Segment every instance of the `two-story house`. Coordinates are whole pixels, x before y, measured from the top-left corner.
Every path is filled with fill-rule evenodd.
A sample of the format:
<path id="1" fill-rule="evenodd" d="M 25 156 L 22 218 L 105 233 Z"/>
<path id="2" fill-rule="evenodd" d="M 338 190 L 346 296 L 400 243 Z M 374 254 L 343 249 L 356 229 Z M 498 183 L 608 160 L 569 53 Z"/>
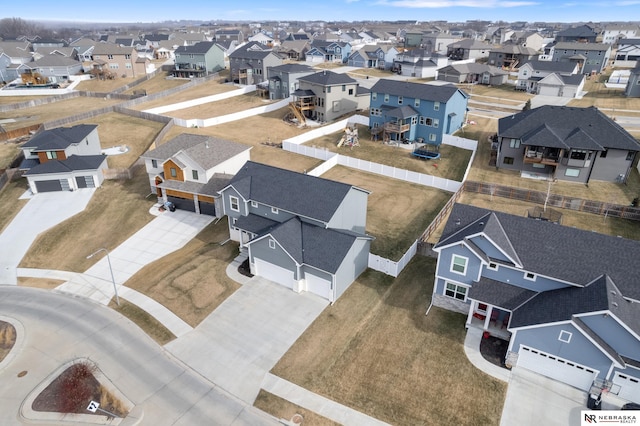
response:
<path id="1" fill-rule="evenodd" d="M 325 62 L 334 63 L 346 63 L 349 57 L 352 52 L 350 43 L 345 42 L 314 39 L 309 50 L 305 53 L 305 61 L 312 63 L 321 63 Z"/>
<path id="2" fill-rule="evenodd" d="M 580 69 L 579 63 L 571 62 L 559 62 L 532 60 L 526 62 L 519 67 L 516 85 L 516 90 L 523 90 L 531 93 L 549 96 L 555 96 L 575 98 L 582 93 L 584 86 L 585 78 L 583 74 L 579 73 Z"/>
<path id="3" fill-rule="evenodd" d="M 602 73 L 608 64 L 612 50 L 611 45 L 602 43 L 558 42 L 545 48 L 545 54 L 550 56 L 552 61 L 561 62 L 574 62 L 580 64 L 582 74 Z"/>
<path id="4" fill-rule="evenodd" d="M 70 127 L 62 127 L 44 131 L 35 135 L 21 146 L 24 155 L 24 159 L 19 167 L 26 177 L 32 193 L 60 191 L 70 191 L 83 188 L 93 188 L 100 187 L 104 179 L 103 170 L 108 168 L 106 155 L 103 155 L 96 125 L 83 124 Z"/>
<path id="5" fill-rule="evenodd" d="M 289 40 L 285 40 L 276 48 L 279 55 L 283 56 L 283 57 L 294 61 L 298 61 L 305 60 L 306 54 L 310 48 L 310 43 L 306 40 L 297 40 L 293 41 Z"/>
<path id="6" fill-rule="evenodd" d="M 372 68 L 390 70 L 398 54 L 398 50 L 393 46 L 386 44 L 382 44 L 380 45 L 366 45 L 351 54 L 348 59 L 348 65 L 351 66 L 365 68 Z"/>
<path id="7" fill-rule="evenodd" d="M 461 37 L 450 34 L 439 32 L 435 32 L 431 33 L 425 33 L 422 35 L 421 46 L 427 55 L 437 55 L 446 56 L 448 52 L 448 46 L 453 43 L 460 41 Z"/>
<path id="8" fill-rule="evenodd" d="M 289 105 L 299 121 L 304 122 L 306 118 L 322 122 L 330 122 L 346 114 L 368 107 L 368 90 L 359 87 L 357 81 L 345 74 L 340 74 L 325 70 L 298 78 L 299 88 L 291 93 L 295 100 Z"/>
<path id="9" fill-rule="evenodd" d="M 285 99 L 292 95 L 299 87 L 299 79 L 315 73 L 317 71 L 304 64 L 290 63 L 267 68 L 267 77 L 269 84 L 269 98 L 273 100 L 276 99 Z"/>
<path id="10" fill-rule="evenodd" d="M 214 42 L 203 41 L 192 45 L 180 46 L 174 51 L 175 58 L 175 62 L 173 74 L 177 77 L 188 78 L 196 78 L 205 76 L 219 71 L 225 68 L 224 56 L 224 52 L 220 46 Z"/>
<path id="11" fill-rule="evenodd" d="M 156 194 L 159 202 L 172 202 L 177 208 L 203 214 L 219 217 L 223 215 L 220 203 L 219 191 L 227 185 L 232 177 L 250 157 L 250 147 L 226 140 L 203 135 L 183 133 L 141 156 L 144 161 L 150 184 L 151 192 Z"/>
<path id="12" fill-rule="evenodd" d="M 567 42 L 590 43 L 596 43 L 598 34 L 591 26 L 587 25 L 580 25 L 563 30 L 558 32 L 555 37 L 555 42 Z"/>
<path id="13" fill-rule="evenodd" d="M 372 135 L 381 137 L 383 141 L 396 141 L 400 142 L 418 140 L 431 144 L 438 145 L 442 142 L 443 135 L 453 133 L 463 126 L 465 119 L 468 99 L 468 95 L 453 85 L 435 85 L 381 79 L 371 88 L 370 99 L 370 128 Z"/>
<path id="14" fill-rule="evenodd" d="M 237 83 L 245 85 L 259 84 L 267 80 L 267 68 L 275 66 L 282 65 L 283 61 L 281 57 L 272 50 L 257 42 L 250 42 L 235 49 L 229 56 L 229 61 L 231 80 Z"/>
<path id="15" fill-rule="evenodd" d="M 490 44 L 474 39 L 464 39 L 448 45 L 446 55 L 450 60 L 456 61 L 474 59 L 487 58 L 492 47 Z"/>
<path id="16" fill-rule="evenodd" d="M 626 38 L 619 41 L 617 51 L 616 49 L 613 65 L 614 68 L 620 67 L 621 68 L 634 68 L 638 65 L 640 65 L 640 38 Z"/>
<path id="17" fill-rule="evenodd" d="M 369 249 L 372 237 L 365 233 L 368 191 L 346 184 L 249 161 L 237 173 L 228 185 L 220 191 L 224 212 L 228 216 L 230 238 L 240 243 L 240 250 L 248 253 L 251 273 L 260 276 L 298 292 L 305 291 L 319 295 L 333 303 L 368 266 Z"/>
<path id="18" fill-rule="evenodd" d="M 24 72 L 36 72 L 47 79 L 48 83 L 60 83 L 68 81 L 69 77 L 81 73 L 83 68 L 82 63 L 76 59 L 56 54 L 43 55 L 40 59 L 19 66 L 17 71 L 21 74 Z"/>
<path id="19" fill-rule="evenodd" d="M 628 97 L 640 97 L 640 65 L 630 71 L 629 79 L 625 88 L 624 94 Z"/>
<path id="20" fill-rule="evenodd" d="M 397 54 L 392 69 L 399 74 L 406 77 L 429 78 L 436 76 L 437 70 L 447 65 L 448 61 L 446 56 L 435 53 L 429 53 L 423 49 L 411 49 Z"/>
<path id="21" fill-rule="evenodd" d="M 622 183 L 626 181 L 640 146 L 636 139 L 613 120 L 594 107 L 583 108 L 546 105 L 499 119 L 498 127 L 498 156 L 496 166 L 500 168 L 520 171 L 522 176 L 544 177 L 588 184 L 592 180 L 596 180 Z"/>
<path id="22" fill-rule="evenodd" d="M 604 389 L 624 400 L 640 403 L 640 288 L 637 284 L 637 255 L 640 251 L 640 242 L 559 225 L 555 223 L 502 213 L 462 204 L 455 204 L 438 243 L 432 248 L 438 255 L 432 301 L 434 305 L 466 315 L 466 327 L 480 328 L 486 333 L 509 341 L 506 364 L 528 369 L 583 390 Z"/>
<path id="23" fill-rule="evenodd" d="M 521 63 L 528 61 L 534 58 L 538 55 L 538 51 L 529 47 L 513 44 L 504 44 L 506 45 L 492 49 L 489 54 L 488 64 L 501 68 L 509 70 L 517 69 Z"/>
<path id="24" fill-rule="evenodd" d="M 617 44 L 624 39 L 631 39 L 636 38 L 640 36 L 640 27 L 636 24 L 611 24 L 605 26 L 602 32 L 602 42 L 608 44 Z"/>
<path id="25" fill-rule="evenodd" d="M 138 77 L 146 75 L 148 61 L 142 58 L 139 60 L 137 50 L 133 47 L 127 47 L 105 42 L 100 42 L 95 44 L 91 52 L 91 62 L 89 66 L 84 66 L 85 70 L 96 69 L 118 76 L 131 77 Z"/>
<path id="26" fill-rule="evenodd" d="M 223 29 L 215 31 L 214 38 L 215 41 L 235 41 L 240 44 L 244 42 L 244 34 L 242 30 L 236 29 Z"/>

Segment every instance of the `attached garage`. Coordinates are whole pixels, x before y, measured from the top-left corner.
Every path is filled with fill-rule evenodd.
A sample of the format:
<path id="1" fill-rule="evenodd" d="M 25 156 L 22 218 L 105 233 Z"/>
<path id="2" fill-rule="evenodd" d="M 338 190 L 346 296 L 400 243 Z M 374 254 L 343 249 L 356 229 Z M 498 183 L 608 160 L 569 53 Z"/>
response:
<path id="1" fill-rule="evenodd" d="M 182 210 L 194 212 L 196 211 L 195 207 L 194 200 L 190 199 L 178 198 L 180 197 L 167 196 L 167 200 L 175 204 L 176 208 Z"/>
<path id="2" fill-rule="evenodd" d="M 614 389 L 616 384 L 621 387 L 618 392 L 618 396 L 625 399 L 636 403 L 640 403 L 640 379 L 632 376 L 623 374 L 619 372 L 615 372 L 613 379 Z"/>
<path id="3" fill-rule="evenodd" d="M 69 186 L 66 180 L 55 179 L 57 180 L 50 180 L 34 181 L 36 187 L 37 193 L 46 192 L 52 192 L 65 190 L 69 190 Z"/>
<path id="4" fill-rule="evenodd" d="M 582 390 L 588 391 L 599 372 L 593 369 L 573 362 L 526 346 L 521 346 L 518 355 L 517 365 L 548 377 L 568 384 Z"/>
<path id="5" fill-rule="evenodd" d="M 90 176 L 76 176 L 76 184 L 78 188 L 94 188 L 95 186 L 94 180 L 93 176 L 89 175 Z"/>
<path id="6" fill-rule="evenodd" d="M 314 294 L 318 295 L 326 299 L 331 299 L 330 295 L 331 291 L 331 281 L 315 275 L 311 274 L 307 272 L 305 276 L 307 291 Z"/>
<path id="7" fill-rule="evenodd" d="M 255 274 L 291 289 L 293 289 L 294 279 L 294 272 L 257 258 L 254 259 L 255 269 Z"/>
<path id="8" fill-rule="evenodd" d="M 215 216 L 215 205 L 214 203 L 210 203 L 199 201 L 199 205 L 200 213 L 203 214 L 208 215 Z"/>

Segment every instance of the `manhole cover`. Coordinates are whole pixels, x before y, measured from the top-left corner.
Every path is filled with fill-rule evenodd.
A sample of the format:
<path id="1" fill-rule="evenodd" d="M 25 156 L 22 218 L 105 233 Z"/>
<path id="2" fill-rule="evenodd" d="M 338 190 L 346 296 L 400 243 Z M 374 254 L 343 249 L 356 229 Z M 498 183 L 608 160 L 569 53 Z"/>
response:
<path id="1" fill-rule="evenodd" d="M 27 373 L 27 371 L 22 371 L 18 373 L 17 376 L 18 377 L 24 377 Z"/>
<path id="2" fill-rule="evenodd" d="M 294 425 L 301 425 L 303 421 L 303 416 L 299 414 L 295 414 L 291 419 L 291 423 Z"/>

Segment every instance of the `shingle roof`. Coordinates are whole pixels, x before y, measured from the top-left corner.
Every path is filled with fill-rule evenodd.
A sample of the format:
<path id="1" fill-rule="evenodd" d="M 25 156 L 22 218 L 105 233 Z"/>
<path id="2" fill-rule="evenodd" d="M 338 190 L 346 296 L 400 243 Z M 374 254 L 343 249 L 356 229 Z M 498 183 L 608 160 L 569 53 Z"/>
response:
<path id="1" fill-rule="evenodd" d="M 590 43 L 568 42 L 559 42 L 555 44 L 555 50 L 566 50 L 589 51 L 605 51 L 610 49 L 612 45 L 600 43 Z"/>
<path id="2" fill-rule="evenodd" d="M 262 164 L 248 161 L 235 176 L 230 183 L 246 200 L 251 200 L 287 211 L 297 215 L 316 219 L 327 223 L 331 219 L 346 196 L 353 187 L 350 185 L 313 176 Z"/>
<path id="3" fill-rule="evenodd" d="M 299 78 L 299 81 L 303 81 L 324 86 L 329 86 L 347 84 L 355 84 L 357 81 L 350 77 L 346 74 L 342 74 L 329 71 L 320 71 L 320 72 Z"/>
<path id="4" fill-rule="evenodd" d="M 439 243 L 434 247 L 436 248 L 462 241 L 469 236 L 476 234 L 484 228 L 490 216 L 494 216 L 502 231 L 491 232 L 491 239 L 496 240 L 502 236 L 513 247 L 513 251 L 521 262 L 523 270 L 550 277 L 578 286 L 585 286 L 606 274 L 625 297 L 640 301 L 640 284 L 637 280 L 637 261 L 640 250 L 640 241 L 605 235 L 551 223 L 484 209 L 462 204 L 455 204 L 451 212 Z M 496 243 L 504 250 L 508 243 Z"/>
<path id="5" fill-rule="evenodd" d="M 439 74 L 453 71 L 459 74 L 479 74 L 487 72 L 492 76 L 499 75 L 507 75 L 509 72 L 504 71 L 497 67 L 491 65 L 476 63 L 465 63 L 463 64 L 456 64 L 444 67 L 439 70 Z"/>
<path id="6" fill-rule="evenodd" d="M 420 113 L 410 106 L 406 105 L 399 107 L 391 107 L 382 105 L 383 114 L 388 117 L 403 119 L 414 116 L 420 115 Z"/>
<path id="7" fill-rule="evenodd" d="M 471 299 L 475 300 L 512 311 L 525 303 L 537 294 L 536 292 L 523 288 L 482 277 L 479 281 L 474 283 L 467 296 Z"/>
<path id="8" fill-rule="evenodd" d="M 231 175 L 215 174 L 207 183 L 188 181 L 167 180 L 157 185 L 157 187 L 166 189 L 175 190 L 192 194 L 205 195 L 217 197 L 219 196 L 219 191 L 228 185 L 232 177 Z"/>
<path id="9" fill-rule="evenodd" d="M 176 54 L 186 53 L 197 54 L 205 54 L 217 43 L 211 42 L 201 41 L 189 46 L 179 46 L 175 51 Z"/>
<path id="10" fill-rule="evenodd" d="M 64 160 L 51 160 L 40 164 L 30 169 L 25 175 L 37 175 L 57 173 L 64 173 L 72 171 L 84 171 L 95 170 L 99 168 L 106 159 L 106 155 L 93 155 L 83 156 L 73 155 Z"/>
<path id="11" fill-rule="evenodd" d="M 610 118 L 594 107 L 583 108 L 546 105 L 499 119 L 498 135 L 502 137 L 521 139 L 523 144 L 567 148 L 590 148 L 595 150 L 614 149 L 640 151 L 640 144 L 625 130 Z M 588 146 L 584 146 L 585 142 L 588 142 Z M 538 135 L 543 130 L 544 134 Z"/>
<path id="12" fill-rule="evenodd" d="M 112 43 L 104 42 L 96 43 L 92 53 L 94 55 L 106 55 L 110 54 L 119 55 L 125 55 L 130 54 L 134 51 L 133 47 L 129 46 L 128 47 L 117 45 Z"/>
<path id="13" fill-rule="evenodd" d="M 39 67 L 65 67 L 81 65 L 82 64 L 78 61 L 69 57 L 59 55 L 55 54 L 48 54 L 37 60 L 27 64 L 25 64 L 32 68 Z"/>
<path id="14" fill-rule="evenodd" d="M 529 64 L 533 70 L 541 71 L 554 72 L 568 74 L 572 72 L 576 69 L 577 64 L 573 62 L 546 61 L 534 60 L 528 60 L 521 63 L 520 67 L 524 66 L 525 64 Z"/>
<path id="15" fill-rule="evenodd" d="M 272 53 L 272 50 L 266 48 L 258 42 L 252 41 L 234 50 L 229 56 L 229 58 L 234 59 L 236 58 L 241 59 L 262 59 Z"/>
<path id="16" fill-rule="evenodd" d="M 84 124 L 71 127 L 62 127 L 49 130 L 36 134 L 28 141 L 22 145 L 22 148 L 33 148 L 32 151 L 42 151 L 63 150 L 71 145 L 80 143 L 93 131 L 97 128 L 97 125 L 92 125 Z"/>
<path id="17" fill-rule="evenodd" d="M 311 67 L 306 65 L 294 63 L 289 63 L 280 65 L 268 67 L 268 70 L 278 72 L 289 73 L 312 72 L 316 71 Z"/>
<path id="18" fill-rule="evenodd" d="M 371 88 L 371 92 L 382 93 L 386 93 L 392 95 L 397 95 L 409 98 L 417 98 L 419 99 L 445 103 L 450 100 L 459 89 L 453 85 L 434 85 L 392 80 L 385 79 L 381 79 Z"/>

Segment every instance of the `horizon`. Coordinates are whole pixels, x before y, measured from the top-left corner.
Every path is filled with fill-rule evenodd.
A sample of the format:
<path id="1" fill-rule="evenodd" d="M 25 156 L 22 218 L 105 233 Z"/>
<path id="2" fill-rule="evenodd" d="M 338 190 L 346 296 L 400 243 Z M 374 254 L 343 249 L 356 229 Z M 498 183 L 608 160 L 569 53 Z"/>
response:
<path id="1" fill-rule="evenodd" d="M 24 4 L 12 2 L 2 7 L 5 17 L 45 23 L 94 24 L 157 24 L 180 21 L 232 21 L 236 22 L 295 21 L 355 22 L 360 21 L 411 21 L 424 22 L 435 21 L 462 22 L 478 20 L 484 21 L 573 23 L 578 22 L 632 22 L 620 18 L 633 16 L 640 18 L 640 0 L 620 0 L 609 3 L 603 2 L 580 3 L 572 1 L 560 2 L 549 0 L 327 0 L 323 2 L 300 5 L 292 0 L 284 0 L 268 3 L 269 7 L 264 7 L 265 3 L 254 0 L 247 0 L 242 3 L 243 8 L 224 8 L 199 0 L 194 0 L 186 7 L 173 8 L 175 4 L 160 0 L 153 2 L 146 1 L 133 3 L 117 0 L 100 5 L 72 0 L 63 7 L 54 7 L 55 3 L 36 0 L 29 3 L 28 10 Z"/>

